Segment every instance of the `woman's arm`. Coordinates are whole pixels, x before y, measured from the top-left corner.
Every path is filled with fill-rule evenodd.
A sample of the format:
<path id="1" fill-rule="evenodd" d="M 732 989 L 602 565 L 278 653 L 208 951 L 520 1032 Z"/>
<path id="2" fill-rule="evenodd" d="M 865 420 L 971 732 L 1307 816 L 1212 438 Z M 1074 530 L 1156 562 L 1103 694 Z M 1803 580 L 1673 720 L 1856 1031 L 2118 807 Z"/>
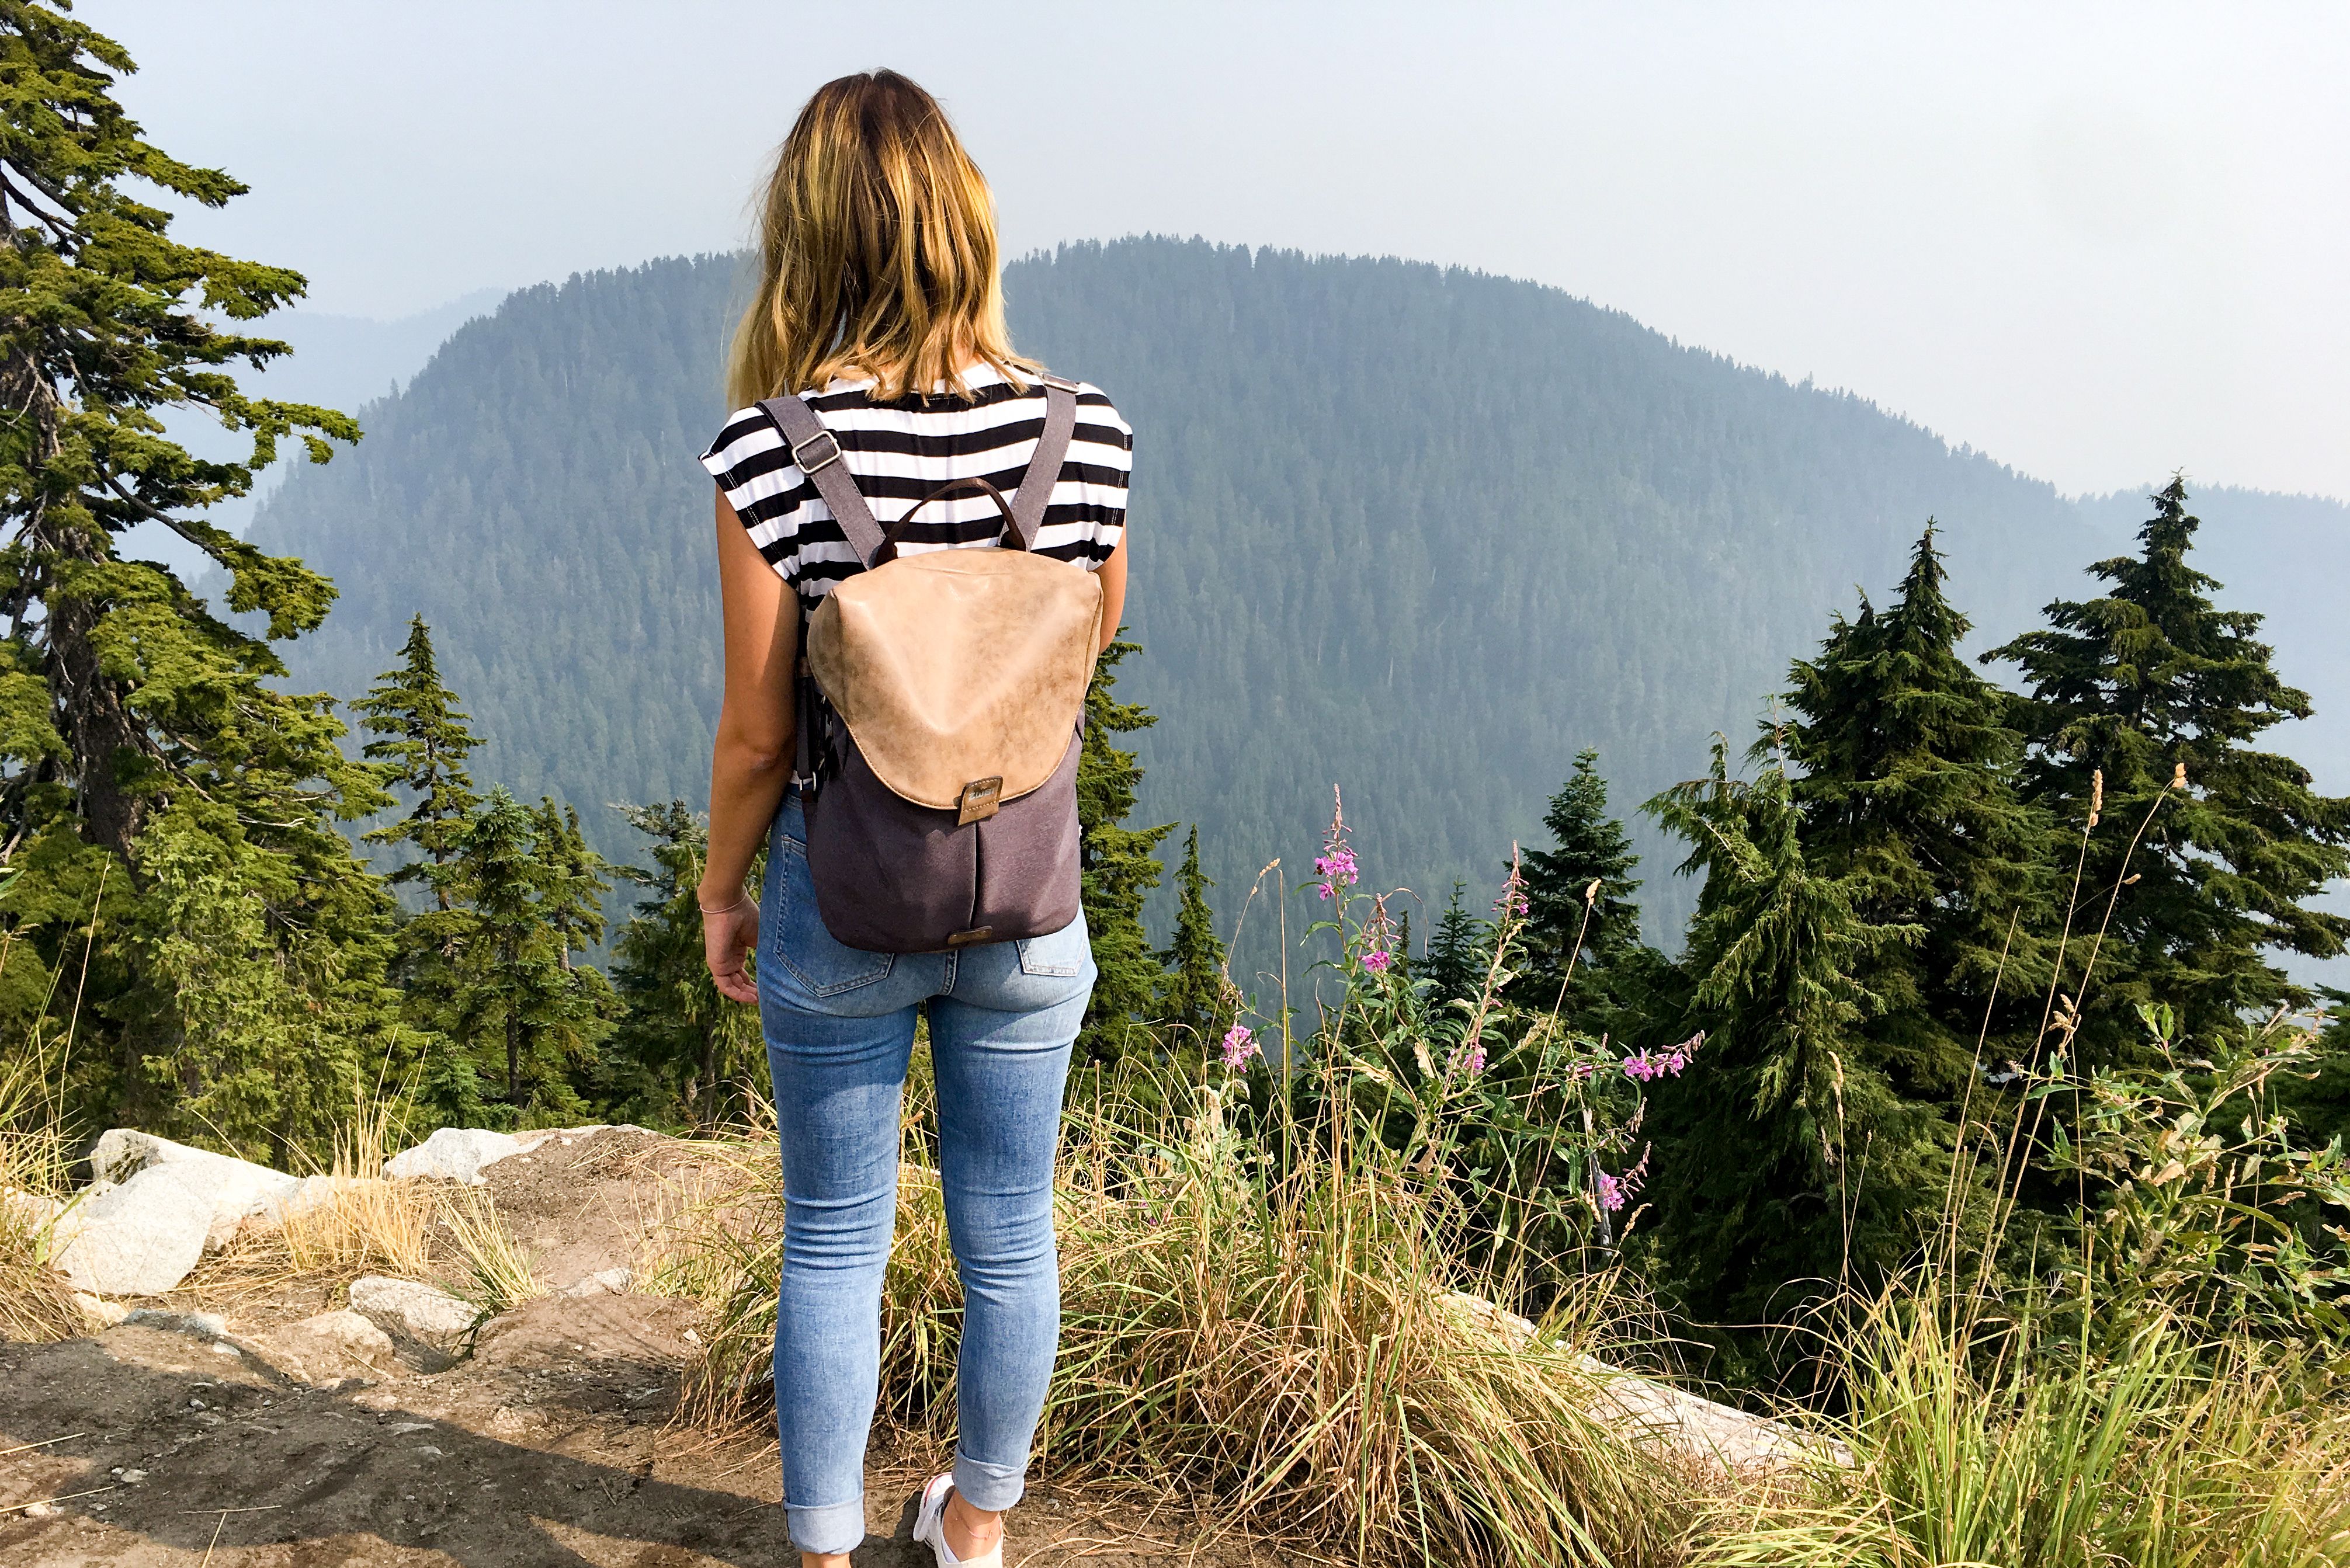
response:
<path id="1" fill-rule="evenodd" d="M 1097 570 L 1103 595 L 1100 647 L 1106 649 L 1116 638 L 1120 626 L 1127 592 L 1128 561 L 1125 539 L 1121 536 L 1119 543 Z"/>
<path id="2" fill-rule="evenodd" d="M 724 632 L 724 689 L 712 755 L 708 853 L 699 893 L 708 964 L 719 992 L 736 1002 L 756 1003 L 756 987 L 744 971 L 744 955 L 755 946 L 758 934 L 757 899 L 743 887 L 753 858 L 767 833 L 790 780 L 795 754 L 794 672 L 797 657 L 800 617 L 796 596 L 757 551 L 721 489 L 716 497 L 715 515 Z"/>

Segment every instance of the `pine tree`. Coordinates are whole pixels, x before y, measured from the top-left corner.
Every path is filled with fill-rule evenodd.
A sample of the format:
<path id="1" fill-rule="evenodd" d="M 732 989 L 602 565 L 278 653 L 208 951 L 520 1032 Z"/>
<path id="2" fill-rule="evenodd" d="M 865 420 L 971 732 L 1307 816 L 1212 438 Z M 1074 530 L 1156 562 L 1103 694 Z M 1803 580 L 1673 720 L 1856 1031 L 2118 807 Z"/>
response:
<path id="1" fill-rule="evenodd" d="M 1935 1113 L 1904 1100 L 1872 1064 L 1860 1030 L 1882 1004 L 1860 981 L 1890 945 L 1917 940 L 1917 928 L 1874 925 L 1857 912 L 1856 878 L 1827 876 L 1806 860 L 1789 779 L 1774 765 L 1750 783 L 1728 777 L 1725 742 L 1717 738 L 1710 775 L 1664 791 L 1644 807 L 1691 847 L 1680 871 L 1705 877 L 1681 965 L 1695 984 L 1688 1027 L 1707 1036 L 1688 1073 L 1649 1085 L 1657 1148 L 1650 1189 L 1658 1212 L 1646 1246 L 1659 1280 L 1699 1321 L 1759 1323 L 1796 1307 L 1817 1282 L 1851 1278 L 1866 1289 L 1917 1243 L 1916 1194 L 1938 1189 L 1949 1161 Z"/>
<path id="2" fill-rule="evenodd" d="M 556 937 L 562 966 L 570 969 L 572 954 L 590 949 L 602 941 L 608 924 L 601 898 L 611 889 L 613 867 L 587 845 L 576 808 L 559 805 L 550 797 L 543 797 L 535 826 L 535 844 L 540 866 L 540 912 Z"/>
<path id="3" fill-rule="evenodd" d="M 1790 722 L 1768 727 L 1754 751 L 1758 760 L 1779 749 L 1802 770 L 1791 782 L 1806 859 L 1824 875 L 1848 880 L 1856 916 L 1871 925 L 1919 927 L 1919 943 L 1887 947 L 1860 981 L 1879 999 L 1880 1012 L 1863 1027 L 1873 1063 L 1906 1097 L 1934 1102 L 1955 1116 L 1987 1022 L 1994 1027 L 1988 1059 L 2003 1060 L 2028 1046 L 2047 974 L 2039 938 L 2048 919 L 2048 824 L 2017 792 L 2022 738 L 2009 724 L 2008 698 L 1969 667 L 1957 649 L 1970 624 L 1947 599 L 1943 565 L 1929 522 L 1890 607 L 1880 615 L 1864 598 L 1856 619 L 1835 618 L 1817 657 L 1791 667 Z"/>
<path id="4" fill-rule="evenodd" d="M 1606 780 L 1596 772 L 1596 750 L 1586 749 L 1575 758 L 1574 773 L 1550 798 L 1544 820 L 1555 847 L 1523 853 L 1523 876 L 1529 909 L 1523 933 L 1523 957 L 1512 1000 L 1545 1014 L 1555 1006 L 1573 1027 L 1596 1034 L 1617 1025 L 1619 981 L 1629 981 L 1632 957 L 1639 949 L 1639 908 L 1631 897 L 1641 884 L 1629 874 L 1638 860 L 1620 823 L 1609 814 Z M 1568 974 L 1570 954 L 1575 958 L 1571 982 Z"/>
<path id="5" fill-rule="evenodd" d="M 707 845 L 706 824 L 680 799 L 660 805 L 622 807 L 630 825 L 651 839 L 651 871 L 623 867 L 619 874 L 649 891 L 614 942 L 614 986 L 624 1010 L 607 1050 L 608 1095 L 639 1119 L 713 1128 L 726 1118 L 723 1085 L 758 1073 L 762 1041 L 756 1012 L 720 996 L 708 972 L 696 893 Z"/>
<path id="6" fill-rule="evenodd" d="M 1133 1034 L 1154 1009 L 1161 971 L 1139 918 L 1149 894 L 1164 873 L 1155 852 L 1175 824 L 1132 830 L 1122 826 L 1137 803 L 1142 773 L 1132 752 L 1115 747 L 1110 737 L 1146 728 L 1157 722 L 1143 707 L 1113 700 L 1117 667 L 1139 646 L 1121 640 L 1112 642 L 1100 656 L 1086 700 L 1086 720 L 1077 784 L 1081 832 L 1082 907 L 1098 973 L 1076 1048 L 1079 1060 L 1111 1062 L 1130 1048 Z"/>
<path id="7" fill-rule="evenodd" d="M 1427 962 L 1428 999 L 1431 1013 L 1440 1017 L 1447 1002 L 1473 1000 L 1485 981 L 1490 958 L 1491 931 L 1488 923 L 1469 912 L 1464 905 L 1466 881 L 1455 880 L 1449 903 L 1430 940 Z"/>
<path id="8" fill-rule="evenodd" d="M 2059 985 L 2081 1001 L 2080 1055 L 2093 1066 L 2124 1060 L 2138 1049 L 2137 1003 L 2170 1003 L 2189 1038 L 2214 1036 L 2244 1015 L 2308 1000 L 2266 956 L 2278 951 L 2324 959 L 2343 952 L 2350 919 L 2309 907 L 2326 883 L 2350 871 L 2350 799 L 2318 795 L 2305 769 L 2286 755 L 2253 750 L 2251 742 L 2280 721 L 2310 716 L 2310 700 L 2274 671 L 2257 613 L 2218 610 L 2210 596 L 2222 586 L 2186 563 L 2200 522 L 2188 513 L 2183 479 L 2152 497 L 2157 513 L 2140 530 L 2141 554 L 2100 561 L 2089 570 L 2111 587 L 2106 597 L 2050 604 L 2047 628 L 2026 634 L 1983 657 L 2015 661 L 2029 689 L 2017 711 L 2031 745 L 2023 771 L 2024 793 L 2073 836 L 2098 814 L 2081 857 L 2078 897 Z"/>
<path id="9" fill-rule="evenodd" d="M 351 704 L 369 733 L 379 737 L 364 745 L 362 755 L 390 770 L 390 782 L 407 790 L 415 804 L 408 815 L 397 823 L 368 831 L 363 839 L 380 845 L 414 844 L 434 866 L 445 866 L 479 802 L 463 762 L 478 743 L 454 695 L 440 680 L 429 628 L 421 616 L 412 618 L 400 668 L 382 674 L 367 696 Z M 394 884 L 431 880 L 421 864 L 398 867 L 389 877 Z M 435 888 L 440 908 L 448 909 L 447 889 Z"/>
<path id="10" fill-rule="evenodd" d="M 48 1041 L 72 1018 L 68 1113 L 91 1123 L 127 1122 L 278 1158 L 286 1141 L 320 1147 L 359 1083 L 401 1077 L 414 1056 L 386 981 L 393 905 L 335 826 L 386 804 L 371 769 L 342 755 L 330 698 L 283 691 L 284 665 L 269 644 L 317 628 L 335 595 L 331 584 L 294 559 L 270 556 L 201 519 L 204 507 L 245 493 L 291 437 L 317 462 L 359 432 L 348 415 L 244 395 L 232 367 L 263 368 L 286 347 L 241 329 L 305 291 L 300 275 L 172 241 L 158 194 L 217 208 L 244 190 L 224 173 L 182 164 L 145 140 L 112 96 L 117 78 L 136 68 L 120 47 L 52 7 L 7 0 L 0 18 L 0 500 L 8 544 L 1 549 L 0 857 L 14 873 L 0 1023 L 13 1038 Z M 258 638 L 223 621 L 168 568 L 121 554 L 123 532 L 147 521 L 170 528 L 227 573 L 226 607 L 265 618 Z M 202 461 L 166 434 L 160 410 L 203 411 L 252 442 L 234 461 Z"/>
<path id="11" fill-rule="evenodd" d="M 1213 884 L 1201 869 L 1197 825 L 1191 827 L 1177 879 L 1179 901 L 1171 945 L 1157 956 L 1165 971 L 1157 1009 L 1159 1018 L 1182 1032 L 1183 1043 L 1203 1048 L 1221 1036 L 1232 1021 L 1225 975 L 1226 951 L 1214 931 L 1212 910 L 1205 893 Z"/>
<path id="12" fill-rule="evenodd" d="M 409 996 L 421 1023 L 457 1043 L 477 1073 L 486 1066 L 504 1093 L 496 1116 L 513 1126 L 562 1121 L 585 1109 L 578 1087 L 597 1077 L 597 1054 L 615 1009 L 608 985 L 598 971 L 568 962 L 587 919 L 580 910 L 583 869 L 560 814 L 524 807 L 501 787 L 494 791 L 454 846 L 452 859 L 434 873 L 452 892 L 451 909 L 427 911 L 407 927 L 419 960 L 411 971 Z"/>

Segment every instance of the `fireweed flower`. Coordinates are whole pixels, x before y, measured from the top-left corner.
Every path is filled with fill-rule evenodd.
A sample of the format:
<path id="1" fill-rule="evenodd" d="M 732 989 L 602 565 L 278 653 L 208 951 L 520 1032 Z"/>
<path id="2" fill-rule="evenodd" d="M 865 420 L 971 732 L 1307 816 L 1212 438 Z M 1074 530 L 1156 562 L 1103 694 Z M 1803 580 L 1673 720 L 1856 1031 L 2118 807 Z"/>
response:
<path id="1" fill-rule="evenodd" d="M 1650 1150 L 1645 1145 L 1640 1159 L 1619 1179 L 1603 1170 L 1596 1173 L 1596 1196 L 1601 1208 L 1607 1212 L 1617 1212 L 1644 1187 Z"/>
<path id="2" fill-rule="evenodd" d="M 1664 1077 L 1678 1077 L 1688 1065 L 1704 1041 L 1705 1033 L 1701 1031 L 1663 1054 L 1638 1053 L 1622 1059 L 1619 1065 L 1627 1076 L 1637 1081 L 1647 1082 Z"/>
<path id="3" fill-rule="evenodd" d="M 1334 787 L 1334 815 L 1326 833 L 1322 855 L 1315 862 L 1315 870 L 1323 879 L 1318 888 L 1319 897 L 1326 901 L 1333 900 L 1360 879 L 1354 853 L 1346 839 L 1346 827 L 1343 818 L 1343 804 Z"/>
<path id="4" fill-rule="evenodd" d="M 1260 1048 L 1253 1038 L 1253 1032 L 1245 1026 L 1235 1024 L 1226 1033 L 1222 1044 L 1222 1062 L 1229 1068 L 1238 1068 L 1260 1054 Z"/>
<path id="5" fill-rule="evenodd" d="M 1375 900 L 1375 914 L 1365 933 L 1366 948 L 1361 961 L 1366 969 L 1374 973 L 1386 973 L 1394 962 L 1398 933 L 1386 910 L 1384 897 Z"/>
<path id="6" fill-rule="evenodd" d="M 1366 969 L 1375 973 L 1383 973 L 1388 970 L 1393 961 L 1393 954 L 1383 949 L 1374 948 L 1364 954 L 1363 962 Z"/>

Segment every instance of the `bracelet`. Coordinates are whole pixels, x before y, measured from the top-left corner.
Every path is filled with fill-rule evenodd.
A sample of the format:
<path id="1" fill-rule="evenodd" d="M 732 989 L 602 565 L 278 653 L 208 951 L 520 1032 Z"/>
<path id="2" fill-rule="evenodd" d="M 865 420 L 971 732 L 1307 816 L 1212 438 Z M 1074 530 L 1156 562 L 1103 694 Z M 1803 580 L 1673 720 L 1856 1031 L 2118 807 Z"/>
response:
<path id="1" fill-rule="evenodd" d="M 700 906 L 697 900 L 697 907 L 701 913 L 706 917 L 730 913 L 749 901 L 747 892 L 730 905 L 716 909 Z"/>

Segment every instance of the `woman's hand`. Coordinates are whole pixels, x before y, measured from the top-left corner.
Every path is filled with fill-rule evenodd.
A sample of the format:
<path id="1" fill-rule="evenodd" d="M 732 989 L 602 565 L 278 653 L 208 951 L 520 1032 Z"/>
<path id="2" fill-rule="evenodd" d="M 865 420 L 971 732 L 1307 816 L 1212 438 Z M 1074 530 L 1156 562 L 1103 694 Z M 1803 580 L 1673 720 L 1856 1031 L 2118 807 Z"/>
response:
<path id="1" fill-rule="evenodd" d="M 745 969 L 745 957 L 756 948 L 760 925 L 758 902 L 746 894 L 731 909 L 715 910 L 703 906 L 702 923 L 706 961 L 717 990 L 725 999 L 754 1005 L 759 1001 L 755 983 Z"/>

